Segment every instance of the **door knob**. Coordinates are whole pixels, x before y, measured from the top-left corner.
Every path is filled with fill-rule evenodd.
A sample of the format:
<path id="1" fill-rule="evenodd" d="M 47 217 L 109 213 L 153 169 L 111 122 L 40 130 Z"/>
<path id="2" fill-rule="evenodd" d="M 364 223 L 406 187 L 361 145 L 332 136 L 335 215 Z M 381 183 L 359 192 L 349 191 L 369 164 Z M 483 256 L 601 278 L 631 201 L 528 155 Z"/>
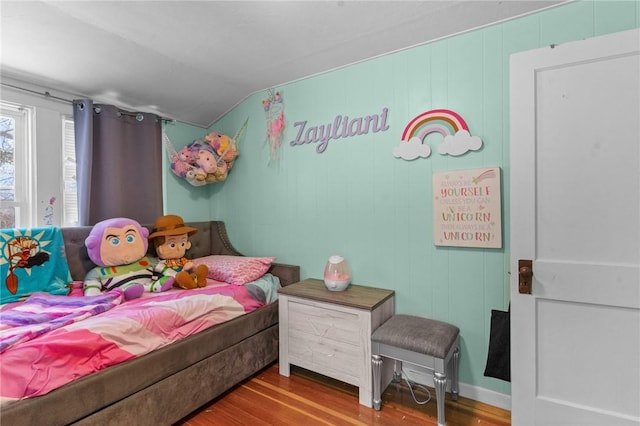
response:
<path id="1" fill-rule="evenodd" d="M 533 269 L 532 268 L 532 261 L 527 259 L 520 259 L 518 262 L 518 271 L 519 289 L 519 293 L 524 294 L 531 294 L 532 286 Z"/>

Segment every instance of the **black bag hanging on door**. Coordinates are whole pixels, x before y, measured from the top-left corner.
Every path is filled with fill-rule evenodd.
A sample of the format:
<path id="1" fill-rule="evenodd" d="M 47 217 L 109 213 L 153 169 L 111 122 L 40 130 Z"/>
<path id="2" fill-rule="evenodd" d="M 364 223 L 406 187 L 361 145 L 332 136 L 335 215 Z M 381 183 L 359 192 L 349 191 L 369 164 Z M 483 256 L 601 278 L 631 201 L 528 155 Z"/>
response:
<path id="1" fill-rule="evenodd" d="M 510 382 L 510 307 L 509 311 L 491 310 L 491 316 L 490 337 L 486 367 L 484 372 L 484 376 L 497 378 L 505 381 Z"/>

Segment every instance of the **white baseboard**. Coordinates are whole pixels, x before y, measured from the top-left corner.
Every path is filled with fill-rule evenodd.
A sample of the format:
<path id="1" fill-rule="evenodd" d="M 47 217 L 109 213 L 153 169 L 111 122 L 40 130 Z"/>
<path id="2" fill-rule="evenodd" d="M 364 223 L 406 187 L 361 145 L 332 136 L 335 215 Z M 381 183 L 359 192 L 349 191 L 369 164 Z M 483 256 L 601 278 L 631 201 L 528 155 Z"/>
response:
<path id="1" fill-rule="evenodd" d="M 464 383 L 459 383 L 460 395 L 465 397 L 471 399 L 509 411 L 511 410 L 511 396 L 484 388 Z"/>
<path id="2" fill-rule="evenodd" d="M 484 388 L 464 383 L 459 383 L 459 395 L 464 397 L 507 410 L 511 410 L 511 396 Z M 405 362 L 403 368 L 403 372 L 414 382 L 428 386 L 433 388 L 433 374 L 428 370 Z M 447 392 L 450 392 L 450 381 L 447 381 Z"/>

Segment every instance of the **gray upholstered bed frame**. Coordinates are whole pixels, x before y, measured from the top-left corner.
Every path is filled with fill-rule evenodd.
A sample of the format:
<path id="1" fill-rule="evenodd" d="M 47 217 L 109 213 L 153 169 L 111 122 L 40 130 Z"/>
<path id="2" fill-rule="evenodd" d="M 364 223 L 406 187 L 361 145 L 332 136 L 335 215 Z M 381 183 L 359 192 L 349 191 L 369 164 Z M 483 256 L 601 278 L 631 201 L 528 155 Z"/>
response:
<path id="1" fill-rule="evenodd" d="M 0 424 L 5 425 L 60 425 L 67 424 L 90 425 L 169 425 L 179 420 L 278 359 L 278 308 L 275 302 L 253 312 L 216 326 L 139 358 L 106 369 L 70 383 L 43 396 L 28 399 L 11 404 L 0 411 Z M 194 258 L 212 254 L 227 255 L 242 255 L 231 245 L 223 221 L 188 223 L 199 231 L 190 238 L 192 247 L 186 256 Z M 88 257 L 84 243 L 91 227 L 63 228 L 67 257 L 72 276 L 76 280 L 83 280 L 86 272 L 94 266 Z M 279 277 L 283 286 L 299 281 L 300 271 L 299 266 L 274 264 L 268 272 Z"/>

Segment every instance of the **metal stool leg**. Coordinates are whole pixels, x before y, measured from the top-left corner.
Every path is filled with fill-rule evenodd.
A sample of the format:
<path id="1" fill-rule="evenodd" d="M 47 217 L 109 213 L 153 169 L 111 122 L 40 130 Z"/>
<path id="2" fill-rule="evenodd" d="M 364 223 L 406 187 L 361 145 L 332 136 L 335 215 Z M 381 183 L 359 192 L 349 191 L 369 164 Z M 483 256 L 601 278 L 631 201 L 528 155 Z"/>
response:
<path id="1" fill-rule="evenodd" d="M 452 396 L 451 394 L 453 400 L 458 400 L 459 392 L 459 361 L 460 353 L 459 348 L 456 348 L 453 355 L 452 378 L 451 390 Z"/>
<path id="2" fill-rule="evenodd" d="M 435 372 L 433 380 L 436 393 L 437 413 L 437 426 L 445 426 L 445 401 L 446 379 L 446 374 Z"/>
<path id="3" fill-rule="evenodd" d="M 372 362 L 373 384 L 373 404 L 376 411 L 379 411 L 381 408 L 381 373 L 382 365 L 383 361 L 381 356 L 377 355 L 372 355 Z"/>

